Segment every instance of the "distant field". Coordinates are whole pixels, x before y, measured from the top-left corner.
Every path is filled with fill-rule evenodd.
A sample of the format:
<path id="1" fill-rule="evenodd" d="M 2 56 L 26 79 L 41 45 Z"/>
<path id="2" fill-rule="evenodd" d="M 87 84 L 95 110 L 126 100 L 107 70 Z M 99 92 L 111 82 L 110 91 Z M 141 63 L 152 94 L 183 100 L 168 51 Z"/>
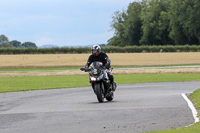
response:
<path id="1" fill-rule="evenodd" d="M 156 65 L 170 65 L 191 64 L 200 64 L 200 52 L 185 52 L 181 53 L 109 53 L 108 55 L 110 58 L 112 62 L 112 66 L 135 66 Z M 0 55 L 0 68 L 16 68 L 41 67 L 59 67 L 80 66 L 84 66 L 90 54 L 36 54 L 34 55 Z"/>

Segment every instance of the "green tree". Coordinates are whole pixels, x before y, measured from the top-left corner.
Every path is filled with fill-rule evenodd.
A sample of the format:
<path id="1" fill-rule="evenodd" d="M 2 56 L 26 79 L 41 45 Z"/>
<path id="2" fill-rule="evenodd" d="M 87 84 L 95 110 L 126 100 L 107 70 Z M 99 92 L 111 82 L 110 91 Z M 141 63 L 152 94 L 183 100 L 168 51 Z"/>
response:
<path id="1" fill-rule="evenodd" d="M 168 44 L 172 43 L 171 39 L 168 37 L 169 33 L 168 28 L 169 30 L 169 23 L 168 12 L 170 4 L 169 5 L 169 0 L 143 0 L 143 2 L 144 6 L 142 10 L 141 17 L 143 23 L 142 27 L 143 33 L 143 35 L 140 41 L 141 44 L 160 45 Z"/>
<path id="2" fill-rule="evenodd" d="M 126 40 L 124 39 L 125 37 L 125 32 L 124 34 L 125 30 L 124 28 L 125 24 L 124 26 L 125 13 L 123 11 L 122 13 L 118 11 L 116 12 L 115 12 L 113 17 L 112 18 L 113 20 L 111 25 L 112 29 L 114 29 L 115 30 L 114 37 L 112 37 L 112 38 L 108 40 L 109 45 L 114 46 L 123 46 L 127 45 L 125 43 Z"/>
<path id="3" fill-rule="evenodd" d="M 139 42 L 139 41 L 141 38 L 142 32 L 141 28 L 142 24 L 140 16 L 142 8 L 142 3 L 140 2 L 132 2 L 134 3 L 130 3 L 127 10 L 122 12 L 115 12 L 114 16 L 112 17 L 113 19 L 111 27 L 115 30 L 115 35 L 109 41 L 108 39 L 109 45 L 116 46 L 116 45 L 119 46 L 136 45 L 140 45 Z"/>
<path id="4" fill-rule="evenodd" d="M 31 42 L 25 42 L 20 46 L 22 46 L 26 48 L 37 48 L 36 44 Z"/>
<path id="5" fill-rule="evenodd" d="M 196 44 L 200 42 L 200 1 L 198 0 L 183 0 L 182 3 L 181 7 L 180 5 L 181 10 L 180 13 L 181 13 L 179 17 L 180 23 L 182 25 L 184 33 L 186 34 L 188 41 L 189 44 Z"/>
<path id="6" fill-rule="evenodd" d="M 113 46 L 146 45 L 165 45 L 170 44 L 174 45 L 195 44 L 199 44 L 200 42 L 200 0 L 140 0 L 142 1 L 134 2 L 129 4 L 128 9 L 122 12 L 117 11 L 112 18 L 113 20 L 111 26 L 115 32 L 113 37 L 108 40 L 109 45 Z"/>
<path id="7" fill-rule="evenodd" d="M 1 43 L 0 47 L 13 47 L 11 43 L 9 42 L 5 42 Z"/>
<path id="8" fill-rule="evenodd" d="M 21 42 L 17 41 L 18 40 L 14 40 L 9 43 L 11 43 L 13 47 L 17 47 L 17 48 L 21 46 Z"/>
<path id="9" fill-rule="evenodd" d="M 188 44 L 198 44 L 200 41 L 200 16 L 199 18 L 200 12 L 200 1 L 198 0 L 170 0 L 170 3 L 171 7 L 169 11 L 170 23 L 170 35 L 169 33 L 170 38 L 174 40 L 176 45 L 177 44 L 181 45 Z"/>
<path id="10" fill-rule="evenodd" d="M 200 1 L 198 0 L 193 0 L 194 2 L 194 4 L 190 14 L 191 14 L 189 18 L 190 21 L 188 21 L 188 25 L 190 25 L 189 32 L 193 32 L 194 34 L 198 39 L 198 45 L 200 42 Z"/>
<path id="11" fill-rule="evenodd" d="M 7 37 L 4 35 L 0 35 L 0 45 L 5 42 L 8 42 L 9 41 Z"/>
<path id="12" fill-rule="evenodd" d="M 125 22 L 125 39 L 127 39 L 127 45 L 140 45 L 139 42 L 141 38 L 142 34 L 142 28 L 141 30 L 142 25 L 141 16 L 141 11 L 143 6 L 142 3 L 138 2 L 134 2 L 129 4 L 128 9 L 126 13 Z"/>
<path id="13" fill-rule="evenodd" d="M 169 36 L 173 41 L 174 39 L 175 44 L 182 45 L 188 43 L 187 38 L 184 32 L 183 31 L 183 26 L 181 24 L 179 18 L 180 20 L 181 12 L 181 7 L 184 0 L 170 0 L 170 3 L 171 7 L 169 11 L 169 16 L 170 22 L 169 27 L 170 25 L 170 31 Z"/>

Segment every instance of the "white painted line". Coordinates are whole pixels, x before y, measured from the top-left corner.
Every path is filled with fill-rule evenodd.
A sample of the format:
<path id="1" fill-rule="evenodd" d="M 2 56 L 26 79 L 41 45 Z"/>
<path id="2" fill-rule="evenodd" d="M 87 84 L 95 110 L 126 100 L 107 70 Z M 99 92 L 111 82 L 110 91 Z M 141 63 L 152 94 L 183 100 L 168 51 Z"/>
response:
<path id="1" fill-rule="evenodd" d="M 183 98 L 187 101 L 188 105 L 192 111 L 193 116 L 195 120 L 194 124 L 195 123 L 199 122 L 199 118 L 197 117 L 197 113 L 198 114 L 196 109 L 193 104 L 188 98 L 185 93 L 182 93 Z"/>

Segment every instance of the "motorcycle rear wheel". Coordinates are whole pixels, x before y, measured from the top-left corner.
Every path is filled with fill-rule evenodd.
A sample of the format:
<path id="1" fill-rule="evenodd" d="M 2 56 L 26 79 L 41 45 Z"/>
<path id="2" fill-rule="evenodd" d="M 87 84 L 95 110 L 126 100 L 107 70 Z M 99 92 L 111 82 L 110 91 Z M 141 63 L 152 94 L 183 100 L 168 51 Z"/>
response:
<path id="1" fill-rule="evenodd" d="M 112 101 L 114 98 L 114 93 L 112 92 L 110 96 L 106 97 L 107 102 L 108 101 Z"/>

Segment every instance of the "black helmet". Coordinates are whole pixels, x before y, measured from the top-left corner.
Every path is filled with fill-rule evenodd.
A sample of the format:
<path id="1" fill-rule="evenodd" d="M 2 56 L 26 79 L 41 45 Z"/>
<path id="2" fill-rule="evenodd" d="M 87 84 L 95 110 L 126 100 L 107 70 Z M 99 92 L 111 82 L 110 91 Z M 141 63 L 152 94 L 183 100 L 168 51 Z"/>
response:
<path id="1" fill-rule="evenodd" d="M 101 47 L 98 45 L 93 45 L 91 48 L 92 54 L 96 56 L 101 52 Z"/>

